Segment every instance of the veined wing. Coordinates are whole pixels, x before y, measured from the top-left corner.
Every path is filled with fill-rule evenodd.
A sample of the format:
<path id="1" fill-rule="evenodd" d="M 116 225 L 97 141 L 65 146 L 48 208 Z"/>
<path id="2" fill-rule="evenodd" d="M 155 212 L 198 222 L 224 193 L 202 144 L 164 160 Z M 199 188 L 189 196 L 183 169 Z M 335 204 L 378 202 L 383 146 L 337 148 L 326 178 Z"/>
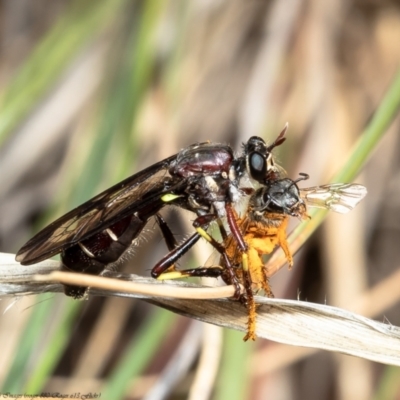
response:
<path id="1" fill-rule="evenodd" d="M 64 249 L 102 231 L 111 225 L 127 216 L 151 206 L 152 202 L 159 202 L 167 183 L 171 178 L 168 174 L 168 167 L 176 158 L 175 154 L 135 174 L 101 193 L 58 219 L 46 227 L 26 243 L 17 253 L 16 260 L 26 265 L 32 264 L 48 258 L 60 252 Z"/>
<path id="2" fill-rule="evenodd" d="M 367 194 L 367 190 L 364 186 L 357 184 L 352 184 L 334 183 L 336 184 L 331 184 L 307 188 L 300 188 L 300 195 L 307 205 L 307 206 L 328 209 L 340 213 L 346 213 L 352 210 Z"/>

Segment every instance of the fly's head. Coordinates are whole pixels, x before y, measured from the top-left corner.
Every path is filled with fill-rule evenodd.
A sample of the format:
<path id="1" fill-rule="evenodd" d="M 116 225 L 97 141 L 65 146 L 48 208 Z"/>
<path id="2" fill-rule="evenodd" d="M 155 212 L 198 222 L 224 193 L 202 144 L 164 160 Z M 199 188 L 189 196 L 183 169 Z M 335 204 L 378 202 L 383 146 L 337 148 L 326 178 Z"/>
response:
<path id="1" fill-rule="evenodd" d="M 241 177 L 246 173 L 250 180 L 259 184 L 263 184 L 267 180 L 276 180 L 282 175 L 282 168 L 276 165 L 272 152 L 274 148 L 282 144 L 286 139 L 284 136 L 287 130 L 288 126 L 287 123 L 284 128 L 273 143 L 268 146 L 263 139 L 253 135 L 243 146 L 243 155 L 238 160 L 236 167 L 236 172 L 239 178 Z"/>

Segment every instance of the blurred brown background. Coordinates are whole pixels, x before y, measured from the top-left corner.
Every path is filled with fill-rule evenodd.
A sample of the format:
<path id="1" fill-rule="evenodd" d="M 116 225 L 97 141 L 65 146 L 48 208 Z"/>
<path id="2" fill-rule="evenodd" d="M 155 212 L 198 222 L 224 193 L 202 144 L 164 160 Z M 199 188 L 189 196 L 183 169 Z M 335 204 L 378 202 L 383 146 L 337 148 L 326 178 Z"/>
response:
<path id="1" fill-rule="evenodd" d="M 302 171 L 311 175 L 307 187 L 326 183 L 338 169 L 373 114 L 400 65 L 400 1 L 281 0 L 277 1 L 200 0 L 132 1 L 115 0 L 89 1 L 1 0 L 0 5 L 0 251 L 13 253 L 46 223 L 127 176 L 193 143 L 208 140 L 230 144 L 237 150 L 253 134 L 272 142 L 287 121 L 289 126 L 286 143 L 277 150 L 277 159 L 293 179 Z M 296 258 L 294 271 L 282 270 L 272 281 L 275 296 L 307 300 L 350 308 L 363 293 L 398 270 L 400 261 L 400 169 L 399 122 L 397 118 L 357 180 L 368 188 L 368 197 L 354 212 L 345 216 L 331 215 Z M 211 391 L 213 398 L 282 399 L 343 399 L 400 398 L 399 370 L 354 358 L 321 352 L 307 356 L 299 349 L 259 340 L 253 347 L 236 336 L 214 351 L 222 356 Z M 45 387 L 65 393 L 90 390 L 99 392 L 124 353 L 125 346 L 153 310 L 148 305 L 120 299 L 92 299 L 84 303 L 82 314 L 72 321 L 70 339 Z M 180 349 L 189 359 L 167 399 L 186 399 L 197 365 L 203 331 L 201 325 L 186 333 L 191 321 L 176 317 L 173 327 L 164 334 L 155 355 L 131 385 L 128 398 L 143 398 L 189 333 L 194 338 Z M 15 353 L 23 343 L 22 331 L 29 332 L 28 319 L 38 300 L 24 299 L 0 316 L 1 382 L 9 382 Z M 166 250 L 158 234 L 148 232 L 127 270 L 145 275 Z M 392 305 L 373 317 L 399 326 L 400 316 L 397 294 L 388 292 L 385 301 Z M 57 304 L 49 313 L 47 335 L 56 329 L 59 308 L 72 301 L 59 295 L 46 302 Z M 26 374 L 31 374 L 47 340 L 43 336 L 36 346 Z M 190 214 L 171 211 L 184 217 L 173 227 L 180 239 Z M 209 344 L 221 334 L 217 330 L 207 334 Z M 236 351 L 244 356 L 235 363 L 229 357 Z M 194 265 L 204 264 L 208 258 L 203 255 Z M 1 301 L 1 311 L 9 307 L 9 301 Z M 23 393 L 23 382 L 13 386 Z M 227 363 L 234 372 L 226 375 Z"/>

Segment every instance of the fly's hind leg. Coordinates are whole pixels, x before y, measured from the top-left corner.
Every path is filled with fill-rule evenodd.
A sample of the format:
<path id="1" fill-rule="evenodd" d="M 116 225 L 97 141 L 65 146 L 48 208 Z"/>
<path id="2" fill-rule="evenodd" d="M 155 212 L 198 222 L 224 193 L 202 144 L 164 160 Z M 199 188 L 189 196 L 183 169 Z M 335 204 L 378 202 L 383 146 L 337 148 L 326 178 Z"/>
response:
<path id="1" fill-rule="evenodd" d="M 177 279 L 183 276 L 181 271 L 179 271 L 174 268 L 174 264 L 202 237 L 196 232 L 182 243 L 178 245 L 159 261 L 153 268 L 151 272 L 152 277 L 160 280 L 169 279 Z"/>
<path id="2" fill-rule="evenodd" d="M 155 218 L 160 230 L 166 244 L 169 251 L 171 251 L 179 245 L 176 241 L 175 237 L 170 228 L 164 219 L 159 213 L 155 214 Z"/>
<path id="3" fill-rule="evenodd" d="M 195 233 L 179 245 L 174 244 L 174 248 L 154 266 L 151 272 L 151 276 L 159 280 L 174 279 L 178 279 L 184 277 L 194 276 L 199 277 L 218 277 L 223 274 L 228 276 L 228 280 L 230 284 L 234 285 L 235 289 L 234 298 L 239 299 L 241 295 L 241 289 L 239 281 L 235 274 L 234 270 L 226 253 L 224 246 L 218 242 L 206 232 L 208 225 L 218 217 L 213 214 L 197 217 L 193 224 L 196 230 Z M 201 237 L 207 240 L 221 255 L 224 261 L 225 267 L 196 268 L 189 270 L 178 271 L 173 267 L 176 261 L 184 255 Z M 167 232 L 167 237 L 170 235 Z M 164 236 L 164 231 L 162 230 Z"/>
<path id="4" fill-rule="evenodd" d="M 177 241 L 176 241 L 175 237 L 167 223 L 162 216 L 158 213 L 154 215 L 154 217 L 163 237 L 169 251 L 170 252 L 174 250 L 178 245 Z M 173 264 L 169 267 L 168 267 L 167 271 L 171 272 L 176 270 L 175 264 Z"/>

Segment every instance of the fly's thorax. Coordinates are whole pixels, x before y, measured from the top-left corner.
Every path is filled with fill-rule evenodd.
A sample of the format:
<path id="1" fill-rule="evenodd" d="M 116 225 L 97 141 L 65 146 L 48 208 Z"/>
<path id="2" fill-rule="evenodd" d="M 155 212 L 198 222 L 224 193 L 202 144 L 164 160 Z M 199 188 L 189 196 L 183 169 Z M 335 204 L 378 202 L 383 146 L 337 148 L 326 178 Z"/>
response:
<path id="1" fill-rule="evenodd" d="M 184 177 L 197 176 L 199 177 L 216 175 L 224 173 L 228 175 L 229 171 L 234 159 L 233 151 L 230 147 L 225 145 L 208 143 L 207 142 L 190 146 L 179 153 L 178 154 L 175 162 L 170 165 L 169 172 L 172 176 Z"/>

